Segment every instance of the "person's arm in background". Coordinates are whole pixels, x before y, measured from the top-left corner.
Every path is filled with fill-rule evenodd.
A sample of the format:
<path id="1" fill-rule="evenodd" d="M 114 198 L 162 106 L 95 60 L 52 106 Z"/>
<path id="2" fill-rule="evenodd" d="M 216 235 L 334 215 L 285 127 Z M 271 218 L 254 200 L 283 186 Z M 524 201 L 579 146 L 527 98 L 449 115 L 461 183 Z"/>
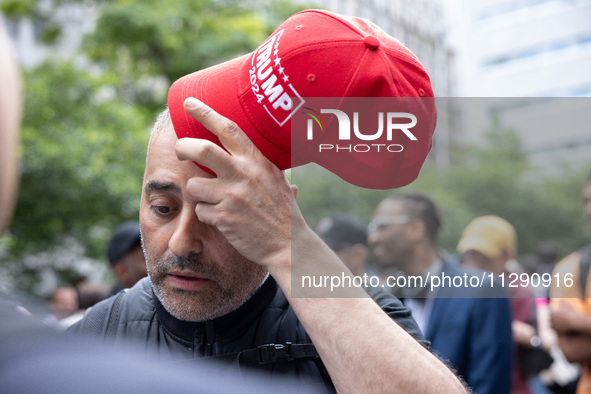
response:
<path id="1" fill-rule="evenodd" d="M 535 300 L 533 292 L 528 288 L 526 284 L 522 283 L 523 287 L 518 289 L 521 292 L 513 295 L 519 299 L 515 300 L 512 300 L 511 309 L 512 307 L 512 333 L 513 339 L 516 344 L 526 348 L 528 347 L 532 347 L 532 340 L 536 337 L 537 333 L 534 324 L 537 324 L 537 311 L 535 305 Z"/>
<path id="2" fill-rule="evenodd" d="M 335 275 L 351 274 L 338 258 L 305 223 L 289 184 L 279 169 L 268 161 L 237 126 L 195 99 L 186 99 L 185 106 L 188 113 L 210 130 L 220 139 L 227 152 L 209 141 L 192 139 L 181 139 L 177 144 L 177 154 L 181 160 L 193 160 L 211 169 L 218 175 L 215 179 L 194 178 L 189 181 L 188 189 L 197 202 L 196 213 L 201 222 L 215 226 L 243 256 L 265 267 L 279 284 L 319 353 L 338 391 L 356 393 L 392 392 L 409 393 L 456 393 L 465 392 L 461 383 L 448 368 L 385 314 L 363 289 L 357 288 L 346 294 L 347 298 L 328 298 L 307 294 L 303 297 L 292 297 L 292 269 L 313 274 L 321 267 L 324 274 L 331 273 Z"/>
<path id="3" fill-rule="evenodd" d="M 583 312 L 585 309 L 583 295 L 583 290 L 580 285 L 579 270 L 579 254 L 575 252 L 565 258 L 556 265 L 553 274 L 562 278 L 569 274 L 573 280 L 573 286 L 560 286 L 560 283 L 554 283 L 550 290 L 551 302 L 549 315 L 551 328 L 555 330 L 559 346 L 568 361 L 587 364 L 591 363 L 591 316 Z"/>
<path id="4" fill-rule="evenodd" d="M 591 315 L 586 314 L 579 312 L 571 305 L 571 301 L 561 300 L 556 301 L 550 312 L 550 319 L 552 327 L 553 328 L 560 333 L 574 333 L 591 336 Z"/>
<path id="5" fill-rule="evenodd" d="M 550 312 L 550 319 L 551 327 L 556 331 L 560 348 L 568 361 L 587 364 L 591 363 L 591 316 L 577 311 L 570 303 L 573 300 L 556 300 Z"/>

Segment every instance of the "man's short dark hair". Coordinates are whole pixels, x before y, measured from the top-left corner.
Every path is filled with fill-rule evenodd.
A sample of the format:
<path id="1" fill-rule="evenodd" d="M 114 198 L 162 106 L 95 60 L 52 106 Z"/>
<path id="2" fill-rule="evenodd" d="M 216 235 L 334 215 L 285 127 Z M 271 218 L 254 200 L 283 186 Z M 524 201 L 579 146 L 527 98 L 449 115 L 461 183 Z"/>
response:
<path id="1" fill-rule="evenodd" d="M 388 200 L 399 201 L 403 203 L 407 214 L 413 218 L 421 220 L 425 225 L 426 232 L 429 238 L 432 242 L 436 241 L 438 233 L 443 223 L 440 212 L 434 202 L 428 197 L 422 194 L 415 193 L 413 194 L 395 194 L 387 197 Z"/>
<path id="2" fill-rule="evenodd" d="M 358 218 L 350 214 L 340 213 L 329 217 L 325 217 L 319 221 L 316 231 L 323 241 L 332 249 L 336 251 L 358 244 L 367 245 L 367 236 L 366 225 Z"/>

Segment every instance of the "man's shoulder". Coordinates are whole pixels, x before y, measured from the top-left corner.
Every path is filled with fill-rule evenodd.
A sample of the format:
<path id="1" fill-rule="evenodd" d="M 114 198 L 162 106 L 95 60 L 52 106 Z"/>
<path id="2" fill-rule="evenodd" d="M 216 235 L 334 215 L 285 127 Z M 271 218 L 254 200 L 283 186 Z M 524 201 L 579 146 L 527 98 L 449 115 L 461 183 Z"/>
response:
<path id="1" fill-rule="evenodd" d="M 304 338 L 309 339 L 295 312 L 291 306 L 281 288 L 277 286 L 275 294 L 270 301 L 264 308 L 261 314 L 258 316 L 259 324 L 267 325 L 268 330 L 280 332 L 282 336 L 284 334 L 295 335 L 300 339 Z"/>
<path id="2" fill-rule="evenodd" d="M 587 278 L 583 281 L 581 277 L 582 264 L 581 263 L 583 256 L 587 262 L 591 253 L 591 244 L 583 247 L 578 250 L 573 252 L 565 257 L 556 264 L 552 273 L 552 277 L 557 279 L 552 282 L 550 290 L 550 298 L 578 299 L 574 303 L 579 303 L 583 293 L 582 285 L 585 284 L 587 289 L 584 293 L 589 293 L 589 273 L 587 273 Z M 569 282 L 570 286 L 563 285 Z"/>
<path id="3" fill-rule="evenodd" d="M 154 294 L 149 279 L 146 277 L 138 281 L 132 288 L 123 290 L 106 300 L 111 305 L 118 301 L 118 296 L 121 303 L 121 307 L 126 309 L 126 313 L 133 315 L 139 314 L 150 313 L 154 312 L 154 301 L 153 303 Z"/>
<path id="4" fill-rule="evenodd" d="M 454 259 L 448 257 L 442 260 L 444 262 L 440 276 L 442 288 L 438 289 L 437 297 L 455 299 L 478 299 L 482 298 L 495 299 L 507 299 L 508 295 L 499 282 L 492 273 L 481 270 L 476 268 L 464 266 Z M 504 302 L 492 302 L 492 304 L 501 304 Z M 449 280 L 445 279 L 452 278 Z"/>
<path id="5" fill-rule="evenodd" d="M 463 279 L 462 285 L 467 285 L 453 289 L 453 296 L 446 300 L 454 310 L 458 312 L 462 310 L 470 315 L 472 319 L 480 319 L 488 320 L 492 317 L 496 320 L 503 320 L 507 322 L 511 321 L 510 303 L 508 294 L 493 274 L 476 268 L 464 266 L 459 263 L 454 261 L 450 262 L 448 261 L 446 265 L 449 271 L 450 275 L 454 275 Z"/>
<path id="6" fill-rule="evenodd" d="M 555 267 L 553 271 L 554 274 L 559 273 L 563 274 L 567 273 L 571 273 L 575 272 L 576 267 L 578 271 L 578 266 L 580 258 L 580 254 L 579 251 L 575 251 L 565 257 L 557 263 L 556 263 Z"/>
<path id="7" fill-rule="evenodd" d="M 556 263 L 553 273 L 572 273 L 575 268 L 578 268 L 578 266 L 582 257 L 585 256 L 585 258 L 591 254 L 591 244 L 588 244 L 573 252 L 568 255 Z"/>
<path id="8" fill-rule="evenodd" d="M 114 295 L 100 302 L 87 310 L 83 318 L 70 329 L 74 332 L 83 332 L 92 331 L 96 333 L 106 331 L 115 319 L 118 323 L 122 318 L 126 321 L 141 320 L 148 318 L 153 315 L 154 311 L 153 294 L 150 283 L 148 278 L 144 278 L 137 283 L 130 289 L 125 289 Z"/>

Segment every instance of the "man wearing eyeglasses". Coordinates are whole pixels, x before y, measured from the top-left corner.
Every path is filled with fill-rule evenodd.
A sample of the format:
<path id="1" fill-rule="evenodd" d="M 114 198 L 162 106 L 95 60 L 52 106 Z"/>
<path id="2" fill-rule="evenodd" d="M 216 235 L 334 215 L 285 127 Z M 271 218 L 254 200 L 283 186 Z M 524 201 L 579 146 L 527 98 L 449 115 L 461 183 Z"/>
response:
<path id="1" fill-rule="evenodd" d="M 387 198 L 380 203 L 368 228 L 369 241 L 383 277 L 396 295 L 403 299 L 405 304 L 411 308 L 415 319 L 435 352 L 448 361 L 476 393 L 509 393 L 511 384 L 511 368 L 513 349 L 511 334 L 511 314 L 509 304 L 502 289 L 495 287 L 437 287 L 432 292 L 430 284 L 443 277 L 460 278 L 475 274 L 458 264 L 439 250 L 437 246 L 437 236 L 442 224 L 441 216 L 435 204 L 428 197 L 417 194 L 399 194 Z M 407 286 L 392 286 L 396 283 Z M 415 286 L 419 282 L 423 286 Z"/>

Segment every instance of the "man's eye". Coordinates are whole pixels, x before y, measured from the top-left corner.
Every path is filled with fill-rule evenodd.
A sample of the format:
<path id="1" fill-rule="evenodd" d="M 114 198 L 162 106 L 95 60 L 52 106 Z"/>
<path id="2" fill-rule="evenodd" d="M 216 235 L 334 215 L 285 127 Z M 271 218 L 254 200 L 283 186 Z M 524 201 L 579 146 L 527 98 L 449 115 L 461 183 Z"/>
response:
<path id="1" fill-rule="evenodd" d="M 157 213 L 163 215 L 170 213 L 172 211 L 172 207 L 166 206 L 160 206 L 152 205 L 151 208 L 153 210 Z"/>

